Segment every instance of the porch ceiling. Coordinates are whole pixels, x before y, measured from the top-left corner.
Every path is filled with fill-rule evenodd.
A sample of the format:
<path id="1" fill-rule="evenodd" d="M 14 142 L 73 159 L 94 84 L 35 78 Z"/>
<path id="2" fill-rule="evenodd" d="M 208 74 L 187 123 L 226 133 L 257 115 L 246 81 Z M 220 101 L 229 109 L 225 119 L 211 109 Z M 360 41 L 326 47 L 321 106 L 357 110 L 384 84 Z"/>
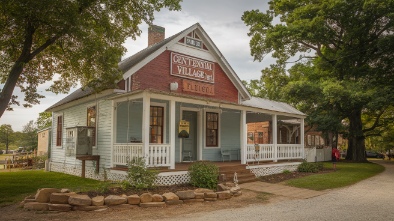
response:
<path id="1" fill-rule="evenodd" d="M 247 113 L 246 119 L 246 123 L 263 122 L 268 121 L 272 121 L 272 115 L 260 113 Z M 279 115 L 277 117 L 278 120 L 293 120 L 297 118 L 293 117 Z"/>

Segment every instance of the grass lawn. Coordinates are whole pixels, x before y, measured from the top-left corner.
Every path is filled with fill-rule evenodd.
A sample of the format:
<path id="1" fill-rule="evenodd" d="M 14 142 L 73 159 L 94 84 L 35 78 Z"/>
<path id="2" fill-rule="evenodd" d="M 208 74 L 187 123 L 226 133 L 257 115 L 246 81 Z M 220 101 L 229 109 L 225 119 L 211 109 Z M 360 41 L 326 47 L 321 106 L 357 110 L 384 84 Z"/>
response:
<path id="1" fill-rule="evenodd" d="M 322 190 L 338 188 L 346 186 L 351 185 L 360 181 L 366 179 L 384 171 L 384 167 L 380 165 L 372 163 L 351 163 L 342 161 L 337 163 L 337 171 L 329 173 L 317 174 L 291 180 L 287 181 L 286 184 L 292 186 L 301 188 L 305 188 L 315 190 Z M 325 168 L 332 168 L 332 162 L 325 162 L 324 165 Z"/>
<path id="2" fill-rule="evenodd" d="M 22 201 L 26 196 L 35 194 L 39 188 L 67 188 L 73 191 L 80 192 L 78 191 L 97 190 L 104 185 L 104 182 L 99 181 L 90 179 L 86 179 L 79 177 L 69 175 L 55 172 L 46 172 L 42 170 L 12 170 L 12 172 L 4 172 L 10 170 L 0 170 L 0 193 L 0 206 L 3 206 L 11 204 Z"/>

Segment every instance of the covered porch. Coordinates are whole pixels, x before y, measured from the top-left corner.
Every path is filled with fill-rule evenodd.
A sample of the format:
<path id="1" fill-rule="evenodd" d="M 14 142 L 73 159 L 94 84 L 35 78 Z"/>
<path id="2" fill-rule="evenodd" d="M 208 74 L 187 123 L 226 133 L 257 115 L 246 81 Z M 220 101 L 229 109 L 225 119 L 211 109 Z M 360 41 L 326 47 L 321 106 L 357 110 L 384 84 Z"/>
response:
<path id="1" fill-rule="evenodd" d="M 240 165 L 270 163 L 275 163 L 283 161 L 298 161 L 304 159 L 304 123 L 303 116 L 290 113 L 282 113 L 277 110 L 266 110 L 259 107 L 247 105 L 240 105 L 194 99 L 189 97 L 176 97 L 159 93 L 153 93 L 145 91 L 124 97 L 120 97 L 114 100 L 114 129 L 113 142 L 111 150 L 112 167 L 125 167 L 130 159 L 144 158 L 148 167 L 153 167 L 176 171 L 181 170 L 192 161 L 211 161 L 219 164 L 228 162 Z M 186 119 L 190 122 L 190 135 L 187 139 L 180 137 L 179 122 Z M 264 131 L 256 128 L 252 132 L 250 128 L 252 123 L 264 125 Z M 212 121 L 207 115 L 211 113 L 215 114 Z M 187 118 L 187 114 L 192 114 L 191 118 Z M 216 145 L 209 145 L 211 141 Z M 194 138 L 190 142 L 190 137 Z"/>

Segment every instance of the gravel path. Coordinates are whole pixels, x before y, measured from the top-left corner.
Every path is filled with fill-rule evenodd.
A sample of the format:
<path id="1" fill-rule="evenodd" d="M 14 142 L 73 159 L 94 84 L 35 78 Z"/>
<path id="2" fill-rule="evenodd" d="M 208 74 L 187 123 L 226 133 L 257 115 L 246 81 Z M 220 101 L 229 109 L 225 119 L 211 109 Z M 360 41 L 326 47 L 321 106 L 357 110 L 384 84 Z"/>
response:
<path id="1" fill-rule="evenodd" d="M 386 170 L 380 174 L 351 186 L 331 191 L 326 194 L 307 199 L 299 199 L 283 200 L 279 202 L 262 205 L 253 205 L 248 207 L 228 210 L 218 210 L 207 214 L 201 213 L 195 213 L 184 216 L 165 220 L 175 220 L 184 219 L 209 221 L 210 220 L 249 220 L 247 221 L 256 220 L 394 220 L 394 164 L 387 163 L 387 161 L 378 160 L 374 161 L 385 166 Z"/>

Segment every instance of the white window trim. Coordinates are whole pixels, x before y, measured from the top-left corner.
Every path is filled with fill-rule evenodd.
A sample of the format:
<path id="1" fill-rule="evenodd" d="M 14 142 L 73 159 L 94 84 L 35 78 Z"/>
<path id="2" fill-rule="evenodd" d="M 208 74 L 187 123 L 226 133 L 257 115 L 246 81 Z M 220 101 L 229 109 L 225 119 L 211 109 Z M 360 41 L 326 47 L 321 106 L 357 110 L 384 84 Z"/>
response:
<path id="1" fill-rule="evenodd" d="M 221 147 L 221 112 L 223 111 L 216 109 L 204 109 L 203 129 L 203 143 L 204 149 L 220 149 Z M 208 112 L 213 113 L 217 113 L 218 115 L 218 146 L 214 147 L 208 146 L 206 146 L 206 113 Z"/>
<path id="2" fill-rule="evenodd" d="M 87 125 L 88 121 L 88 114 L 87 112 L 89 108 L 94 107 L 95 107 L 96 111 L 95 122 L 96 120 L 95 125 L 95 145 L 91 147 L 94 149 L 97 149 L 98 135 L 97 137 L 98 133 L 98 104 L 97 106 L 95 102 L 95 104 L 87 105 L 86 108 L 86 126 L 89 126 Z"/>
<path id="3" fill-rule="evenodd" d="M 167 103 L 151 102 L 150 105 L 150 107 L 155 106 L 159 107 L 163 107 L 163 144 L 167 144 L 167 127 L 166 129 L 167 122 L 165 121 L 169 120 L 167 118 L 166 112 L 167 114 Z"/>
<path id="4" fill-rule="evenodd" d="M 56 128 L 54 132 L 55 134 L 55 139 L 53 139 L 54 141 L 54 146 L 59 149 L 62 149 L 63 147 L 63 143 L 66 141 L 64 141 L 66 133 L 65 134 L 64 120 L 65 122 L 64 115 L 65 114 L 58 114 L 53 117 L 56 119 Z M 57 145 L 57 135 L 58 129 L 57 131 L 58 123 L 58 117 L 62 116 L 60 117 L 62 117 L 62 130 L 61 145 Z"/>

